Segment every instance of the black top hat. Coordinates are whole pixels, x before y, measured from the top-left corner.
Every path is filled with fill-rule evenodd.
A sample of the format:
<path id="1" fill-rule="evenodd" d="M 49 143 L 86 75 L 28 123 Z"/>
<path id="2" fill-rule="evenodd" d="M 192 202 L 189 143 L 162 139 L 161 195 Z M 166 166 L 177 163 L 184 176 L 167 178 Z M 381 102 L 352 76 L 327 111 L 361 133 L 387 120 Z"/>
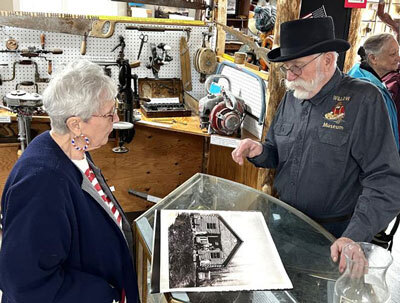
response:
<path id="1" fill-rule="evenodd" d="M 333 21 L 331 17 L 325 17 L 321 18 L 312 18 L 295 20 L 282 23 L 280 29 L 280 47 L 271 50 L 267 55 L 270 62 L 283 62 L 298 58 L 307 56 L 318 53 L 333 51 L 342 52 L 347 50 L 350 48 L 350 44 L 346 41 L 342 39 L 336 39 L 335 37 Z"/>

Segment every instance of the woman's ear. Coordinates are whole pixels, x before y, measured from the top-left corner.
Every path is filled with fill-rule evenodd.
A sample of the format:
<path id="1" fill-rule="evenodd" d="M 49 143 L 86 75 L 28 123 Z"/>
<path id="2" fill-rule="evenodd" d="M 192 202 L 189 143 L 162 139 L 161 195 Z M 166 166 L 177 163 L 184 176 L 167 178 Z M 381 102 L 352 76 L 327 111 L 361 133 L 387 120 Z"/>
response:
<path id="1" fill-rule="evenodd" d="M 67 119 L 66 124 L 71 133 L 75 134 L 74 135 L 74 136 L 78 136 L 82 133 L 81 128 L 81 122 L 82 122 L 81 118 L 73 116 Z"/>
<path id="2" fill-rule="evenodd" d="M 368 63 L 370 63 L 370 65 L 375 65 L 377 61 L 377 57 L 373 54 L 370 54 L 366 57 L 368 58 Z"/>

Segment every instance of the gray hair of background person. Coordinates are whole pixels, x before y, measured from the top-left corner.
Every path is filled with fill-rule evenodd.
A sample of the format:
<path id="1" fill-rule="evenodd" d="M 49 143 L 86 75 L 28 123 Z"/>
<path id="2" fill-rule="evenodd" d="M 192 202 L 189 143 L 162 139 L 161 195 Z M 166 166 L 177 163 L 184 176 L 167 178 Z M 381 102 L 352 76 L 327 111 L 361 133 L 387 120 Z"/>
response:
<path id="1" fill-rule="evenodd" d="M 68 64 L 63 70 L 55 74 L 54 78 L 50 82 L 48 86 L 43 93 L 43 100 L 44 108 L 50 118 L 52 130 L 60 134 L 66 134 L 69 130 L 65 122 L 69 117 L 76 116 L 86 121 L 94 114 L 98 112 L 103 105 L 105 101 L 109 101 L 115 98 L 117 94 L 117 87 L 111 78 L 106 75 L 101 67 L 87 60 L 79 60 Z"/>
<path id="2" fill-rule="evenodd" d="M 395 38 L 392 34 L 388 33 L 383 33 L 371 36 L 366 39 L 363 45 L 365 51 L 367 63 L 369 60 L 368 56 L 372 54 L 374 55 L 378 55 L 382 50 L 382 49 L 386 42 L 390 41 L 391 39 L 395 39 Z"/>

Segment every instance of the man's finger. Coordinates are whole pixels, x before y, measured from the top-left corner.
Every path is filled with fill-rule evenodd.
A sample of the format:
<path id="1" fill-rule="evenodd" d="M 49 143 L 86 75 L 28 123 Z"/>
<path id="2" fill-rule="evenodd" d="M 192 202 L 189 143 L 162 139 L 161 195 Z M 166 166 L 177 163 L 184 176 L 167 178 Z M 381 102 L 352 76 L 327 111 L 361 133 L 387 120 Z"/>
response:
<path id="1" fill-rule="evenodd" d="M 340 255 L 339 268 L 339 272 L 342 273 L 346 268 L 346 258 L 344 254 L 342 252 Z"/>
<path id="2" fill-rule="evenodd" d="M 244 161 L 244 157 L 245 157 L 248 155 L 249 151 L 249 145 L 247 141 L 248 140 L 244 140 L 240 142 L 239 146 L 234 149 L 232 153 L 232 157 L 234 161 L 241 165 L 243 165 Z"/>
<path id="3" fill-rule="evenodd" d="M 330 247 L 331 253 L 331 257 L 333 261 L 333 262 L 337 262 L 338 260 L 339 252 L 337 243 L 336 242 Z"/>
<path id="4" fill-rule="evenodd" d="M 238 150 L 238 148 L 236 148 L 236 149 L 232 151 L 232 157 L 234 161 L 240 165 L 242 165 L 244 161 L 243 156 L 241 156 Z"/>

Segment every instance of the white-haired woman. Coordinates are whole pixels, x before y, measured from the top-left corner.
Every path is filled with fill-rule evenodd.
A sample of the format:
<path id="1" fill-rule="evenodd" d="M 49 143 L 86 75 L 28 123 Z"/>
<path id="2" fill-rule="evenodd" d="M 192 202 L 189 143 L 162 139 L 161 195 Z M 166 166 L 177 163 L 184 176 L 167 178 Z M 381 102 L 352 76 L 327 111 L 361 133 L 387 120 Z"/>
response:
<path id="1" fill-rule="evenodd" d="M 139 302 L 136 275 L 134 268 L 132 234 L 130 225 L 100 171 L 93 163 L 88 152 L 107 143 L 109 135 L 113 128 L 113 123 L 118 121 L 115 97 L 117 93 L 116 86 L 100 67 L 86 60 L 80 60 L 70 64 L 53 78 L 43 94 L 43 103 L 51 121 L 51 131 L 45 132 L 35 138 L 29 145 L 12 170 L 5 185 L 1 203 L 3 234 L 3 241 L 0 253 L 0 287 L 3 292 L 3 302 L 125 302 Z"/>
<path id="2" fill-rule="evenodd" d="M 400 149 L 399 138 L 399 130 L 396 106 L 392 97 L 382 80 L 383 76 L 392 71 L 397 70 L 400 61 L 399 52 L 399 45 L 393 35 L 389 33 L 381 33 L 368 37 L 365 41 L 363 47 L 358 51 L 361 58 L 361 63 L 356 63 L 348 73 L 350 76 L 368 81 L 378 87 L 383 96 L 388 112 L 397 148 Z"/>

